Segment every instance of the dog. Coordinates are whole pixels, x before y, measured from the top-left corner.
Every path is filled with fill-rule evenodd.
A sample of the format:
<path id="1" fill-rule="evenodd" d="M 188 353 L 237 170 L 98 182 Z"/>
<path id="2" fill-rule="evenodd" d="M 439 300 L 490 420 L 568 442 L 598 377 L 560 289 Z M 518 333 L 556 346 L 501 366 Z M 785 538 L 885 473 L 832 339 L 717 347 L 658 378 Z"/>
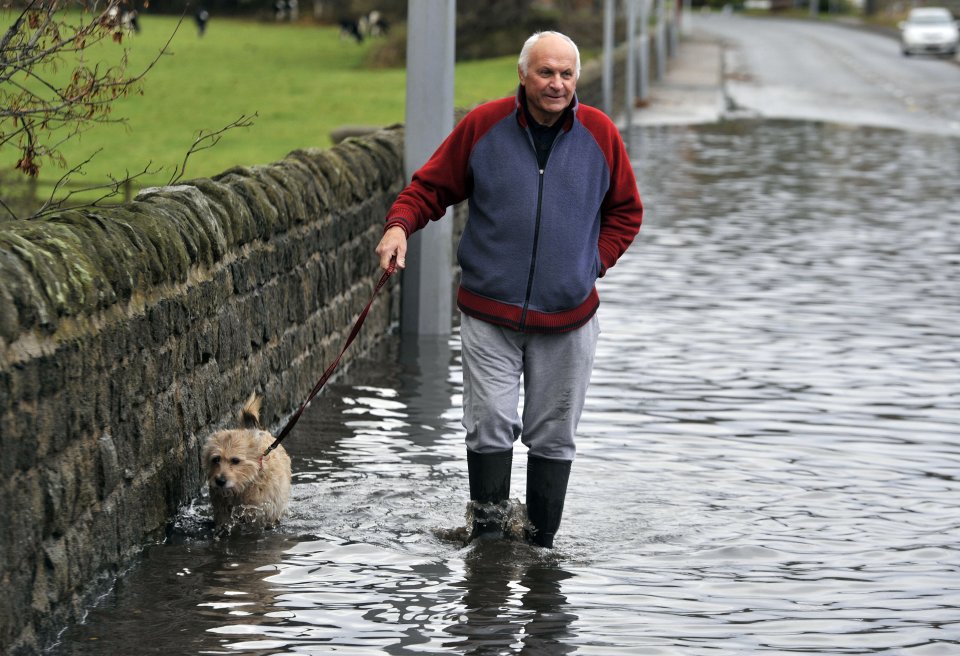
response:
<path id="1" fill-rule="evenodd" d="M 251 524 L 258 528 L 274 528 L 286 512 L 291 490 L 291 460 L 283 447 L 279 445 L 265 457 L 264 453 L 274 440 L 274 436 L 260 428 L 259 417 L 262 399 L 254 393 L 247 400 L 241 411 L 240 417 L 243 428 L 219 431 L 208 438 L 202 450 L 202 461 L 205 468 L 216 529 L 220 531 L 228 531 L 240 524 Z"/>

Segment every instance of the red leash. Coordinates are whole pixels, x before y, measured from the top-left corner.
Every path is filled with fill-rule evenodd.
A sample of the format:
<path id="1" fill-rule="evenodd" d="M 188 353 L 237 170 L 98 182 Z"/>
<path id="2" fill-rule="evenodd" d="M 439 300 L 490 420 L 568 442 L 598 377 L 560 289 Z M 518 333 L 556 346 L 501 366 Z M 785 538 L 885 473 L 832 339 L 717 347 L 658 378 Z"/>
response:
<path id="1" fill-rule="evenodd" d="M 344 345 L 339 354 L 322 375 L 307 398 L 291 417 L 273 442 L 260 458 L 262 467 L 262 459 L 278 446 L 283 439 L 287 436 L 299 419 L 309 404 L 328 380 L 340 362 L 346 350 L 356 338 L 377 295 L 397 268 L 395 258 L 384 272 L 376 285 L 368 302 L 358 317 Z"/>

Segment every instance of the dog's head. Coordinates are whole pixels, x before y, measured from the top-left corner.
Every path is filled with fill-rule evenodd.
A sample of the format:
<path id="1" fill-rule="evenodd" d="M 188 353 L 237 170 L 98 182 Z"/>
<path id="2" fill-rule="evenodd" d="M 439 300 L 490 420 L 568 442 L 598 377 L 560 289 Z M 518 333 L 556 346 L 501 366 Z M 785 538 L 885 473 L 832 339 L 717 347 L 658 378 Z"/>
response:
<path id="1" fill-rule="evenodd" d="M 261 468 L 260 459 L 264 450 L 259 437 L 260 431 L 253 429 L 238 429 L 217 432 L 208 439 L 203 449 L 202 460 L 206 469 L 208 483 L 211 489 L 217 489 L 225 493 L 240 495 L 259 475 Z"/>

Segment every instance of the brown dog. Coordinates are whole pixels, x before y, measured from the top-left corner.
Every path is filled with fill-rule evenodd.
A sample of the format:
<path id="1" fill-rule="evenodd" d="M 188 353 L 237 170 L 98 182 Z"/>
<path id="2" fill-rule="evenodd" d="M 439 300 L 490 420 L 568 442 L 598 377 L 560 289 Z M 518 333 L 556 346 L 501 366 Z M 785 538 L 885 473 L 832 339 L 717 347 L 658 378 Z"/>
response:
<path id="1" fill-rule="evenodd" d="M 271 434 L 260 429 L 259 415 L 262 399 L 252 393 L 241 411 L 241 429 L 219 431 L 208 438 L 202 452 L 202 458 L 206 471 L 215 524 L 218 530 L 228 530 L 239 524 L 252 524 L 258 527 L 271 527 L 277 524 L 285 512 L 289 501 L 291 485 L 291 461 L 283 447 L 279 446 L 265 457 L 261 456 L 275 439 Z"/>

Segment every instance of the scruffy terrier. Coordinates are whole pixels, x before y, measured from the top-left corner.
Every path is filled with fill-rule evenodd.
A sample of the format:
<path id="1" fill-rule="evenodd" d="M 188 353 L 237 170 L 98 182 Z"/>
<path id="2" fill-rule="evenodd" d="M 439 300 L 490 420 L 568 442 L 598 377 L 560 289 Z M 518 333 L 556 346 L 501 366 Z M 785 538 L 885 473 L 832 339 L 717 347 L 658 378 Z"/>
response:
<path id="1" fill-rule="evenodd" d="M 218 531 L 228 531 L 241 523 L 266 528 L 275 526 L 284 514 L 290 498 L 291 480 L 291 461 L 285 450 L 279 445 L 264 458 L 264 453 L 274 440 L 273 435 L 260 429 L 259 416 L 262 399 L 253 393 L 245 403 L 240 415 L 242 428 L 220 431 L 209 437 L 202 451 L 202 458 L 206 471 L 215 524 Z"/>

